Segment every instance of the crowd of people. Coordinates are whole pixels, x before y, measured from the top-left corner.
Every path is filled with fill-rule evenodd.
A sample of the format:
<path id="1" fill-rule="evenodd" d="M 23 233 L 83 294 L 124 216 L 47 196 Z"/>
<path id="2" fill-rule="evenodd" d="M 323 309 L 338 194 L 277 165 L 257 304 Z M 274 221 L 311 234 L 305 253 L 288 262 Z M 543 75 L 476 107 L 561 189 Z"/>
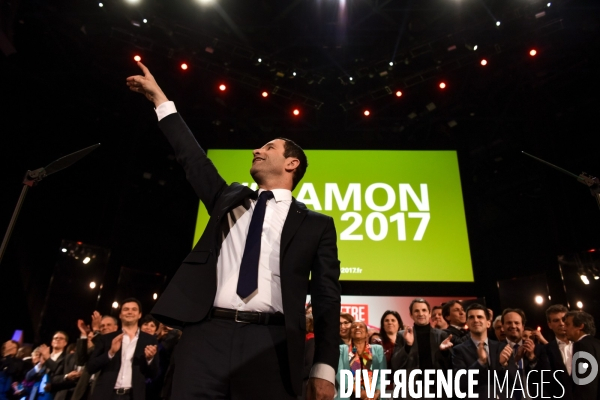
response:
<path id="1" fill-rule="evenodd" d="M 546 311 L 548 328 L 553 332 L 553 338 L 547 340 L 538 329 L 528 327 L 525 313 L 519 309 L 506 309 L 493 319 L 491 310 L 480 304 L 471 304 L 465 309 L 460 301 L 454 300 L 433 308 L 425 299 L 417 298 L 410 303 L 411 322 L 403 321 L 398 311 L 388 310 L 382 315 L 380 329 L 375 329 L 347 313 L 340 313 L 340 355 L 337 376 L 337 398 L 343 398 L 339 389 L 340 373 L 345 370 L 354 376 L 366 370 L 370 381 L 361 383 L 361 399 L 378 399 L 384 391 L 391 395 L 395 389 L 393 381 L 383 386 L 377 370 L 407 371 L 432 369 L 446 371 L 468 369 L 502 371 L 521 376 L 527 390 L 505 391 L 490 397 L 487 380 L 480 380 L 475 390 L 479 398 L 509 398 L 522 399 L 547 397 L 580 400 L 599 399 L 598 377 L 588 385 L 575 385 L 571 376 L 573 355 L 580 351 L 586 351 L 596 357 L 600 356 L 600 341 L 594 338 L 595 326 L 593 317 L 582 311 L 569 311 L 564 305 L 552 305 Z M 138 300 L 131 298 L 122 303 L 119 318 L 94 311 L 89 325 L 82 320 L 76 321 L 80 336 L 70 344 L 69 335 L 63 331 L 54 332 L 50 346 L 42 344 L 34 348 L 11 340 L 3 343 L 0 376 L 0 400 L 32 400 L 36 399 L 77 400 L 85 399 L 100 400 L 112 399 L 127 394 L 129 398 L 137 400 L 170 399 L 173 371 L 176 365 L 172 356 L 182 332 L 161 324 L 149 314 L 142 317 L 142 307 Z M 306 316 L 307 324 L 304 379 L 308 381 L 315 345 L 314 327 L 309 303 Z M 555 379 L 541 389 L 529 379 L 530 371 L 552 371 Z M 411 398 L 403 392 L 399 398 Z M 368 385 L 376 388 L 369 394 Z"/>

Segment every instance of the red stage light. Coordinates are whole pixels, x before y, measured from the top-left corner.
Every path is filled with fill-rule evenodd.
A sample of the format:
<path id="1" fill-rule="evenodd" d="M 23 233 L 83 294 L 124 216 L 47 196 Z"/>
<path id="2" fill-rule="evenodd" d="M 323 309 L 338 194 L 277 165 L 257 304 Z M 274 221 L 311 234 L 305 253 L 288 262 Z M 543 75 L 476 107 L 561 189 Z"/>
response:
<path id="1" fill-rule="evenodd" d="M 396 95 L 397 97 L 401 97 L 403 94 L 399 89 L 397 92 L 396 90 Z"/>
<path id="2" fill-rule="evenodd" d="M 364 115 L 368 117 L 370 115 L 370 111 L 369 110 L 365 110 L 363 113 Z"/>
<path id="3" fill-rule="evenodd" d="M 486 66 L 488 63 L 486 59 L 482 59 L 480 63 L 482 66 Z"/>
<path id="4" fill-rule="evenodd" d="M 298 116 L 300 113 L 301 112 L 297 109 L 294 109 L 293 111 L 293 115 Z"/>
<path id="5" fill-rule="evenodd" d="M 136 55 L 135 54 L 134 59 L 136 62 L 140 62 L 141 61 L 141 57 L 138 55 Z"/>
<path id="6" fill-rule="evenodd" d="M 182 63 L 181 65 L 181 69 L 183 70 L 187 70 L 188 69 L 188 65 L 186 63 Z"/>
<path id="7" fill-rule="evenodd" d="M 531 49 L 529 53 L 531 57 L 532 55 L 532 57 L 535 56 L 536 56 L 537 52 L 535 49 Z"/>
<path id="8" fill-rule="evenodd" d="M 226 85 L 222 84 L 219 86 L 219 90 L 221 91 L 225 91 L 226 89 Z"/>
<path id="9" fill-rule="evenodd" d="M 269 93 L 268 95 L 268 92 L 264 91 L 262 93 L 262 97 L 264 97 L 264 98 L 268 97 Z"/>
<path id="10" fill-rule="evenodd" d="M 446 88 L 446 84 L 445 82 L 441 82 L 439 85 L 440 89 L 444 89 Z"/>

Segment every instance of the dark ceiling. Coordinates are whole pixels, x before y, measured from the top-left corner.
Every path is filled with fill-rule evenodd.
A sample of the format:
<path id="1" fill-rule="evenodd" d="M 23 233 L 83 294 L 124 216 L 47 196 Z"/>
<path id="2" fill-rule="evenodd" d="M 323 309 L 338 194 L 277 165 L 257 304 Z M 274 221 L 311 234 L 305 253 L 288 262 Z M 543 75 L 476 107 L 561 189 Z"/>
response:
<path id="1" fill-rule="evenodd" d="M 0 61 L 1 159 L 0 227 L 7 227 L 25 170 L 39 168 L 58 157 L 98 142 L 103 146 L 73 167 L 50 177 L 29 193 L 1 268 L 3 296 L 11 295 L 18 305 L 7 316 L 20 324 L 28 313 L 38 313 L 52 273 L 61 239 L 77 240 L 111 249 L 111 264 L 107 279 L 115 281 L 121 266 L 171 275 L 191 246 L 197 201 L 156 125 L 152 104 L 126 89 L 125 77 L 139 73 L 132 56 L 140 55 L 206 148 L 254 148 L 277 136 L 288 136 L 309 149 L 457 149 L 459 156 L 476 281 L 471 294 L 485 296 L 497 307 L 496 280 L 547 272 L 556 267 L 556 256 L 597 247 L 600 212 L 585 186 L 520 154 L 521 149 L 575 172 L 600 173 L 597 130 L 600 59 L 600 2 L 589 0 L 536 1 L 532 0 L 421 0 L 365 1 L 352 0 L 240 1 L 222 0 L 210 5 L 187 0 L 142 0 L 134 5 L 121 0 L 91 1 L 0 0 Z M 371 284 L 343 286 L 347 294 L 375 294 L 379 286 Z M 390 294 L 412 294 L 427 287 L 399 285 Z M 223 81 L 229 87 L 225 93 L 216 88 Z M 291 115 L 294 106 L 302 110 L 299 118 Z M 185 72 L 179 68 L 183 61 L 190 66 Z M 445 91 L 438 88 L 441 81 L 448 83 Z"/>

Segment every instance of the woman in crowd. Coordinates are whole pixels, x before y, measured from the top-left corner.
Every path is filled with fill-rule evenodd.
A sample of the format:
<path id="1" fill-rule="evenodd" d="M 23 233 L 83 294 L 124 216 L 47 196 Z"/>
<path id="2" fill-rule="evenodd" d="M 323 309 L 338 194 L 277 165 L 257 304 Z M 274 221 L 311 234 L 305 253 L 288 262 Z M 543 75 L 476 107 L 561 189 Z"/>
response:
<path id="1" fill-rule="evenodd" d="M 351 341 L 350 334 L 350 325 L 354 322 L 354 318 L 351 314 L 347 313 L 340 313 L 340 344 L 345 344 L 349 345 Z"/>
<path id="2" fill-rule="evenodd" d="M 394 348 L 397 335 L 399 331 L 403 329 L 402 319 L 397 311 L 389 310 L 382 315 L 380 326 L 381 325 L 380 331 L 382 343 L 387 364 L 389 365 Z"/>
<path id="3" fill-rule="evenodd" d="M 351 371 L 354 378 L 359 373 L 361 377 L 361 399 L 368 399 L 370 400 L 379 399 L 380 395 L 380 378 L 381 370 L 387 368 L 382 346 L 374 344 L 372 345 L 368 343 L 368 330 L 366 324 L 361 321 L 356 321 L 351 324 L 350 331 L 350 345 L 344 344 L 340 345 L 340 355 L 337 374 L 336 378 L 337 382 L 337 390 L 336 399 L 349 398 L 355 398 L 354 391 L 355 386 L 353 382 L 346 382 L 346 386 L 351 385 L 353 389 L 352 394 L 348 397 L 342 397 L 339 384 L 342 376 L 341 371 Z M 369 397 L 366 390 L 367 386 L 375 385 L 374 395 Z M 366 370 L 369 378 L 369 382 L 365 383 L 362 378 L 364 375 L 363 370 Z M 376 381 L 374 378 L 374 371 L 379 370 Z"/>

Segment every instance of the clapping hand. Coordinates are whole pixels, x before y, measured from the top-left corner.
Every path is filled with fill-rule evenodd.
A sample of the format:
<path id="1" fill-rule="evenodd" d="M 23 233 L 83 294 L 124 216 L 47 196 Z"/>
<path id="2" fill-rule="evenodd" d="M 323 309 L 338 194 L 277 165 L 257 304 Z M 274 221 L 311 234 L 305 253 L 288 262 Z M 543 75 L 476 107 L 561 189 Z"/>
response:
<path id="1" fill-rule="evenodd" d="M 122 341 L 123 339 L 124 333 L 122 333 L 118 335 L 112 340 L 111 347 L 109 351 L 109 356 L 112 357 L 121 349 Z"/>
<path id="2" fill-rule="evenodd" d="M 412 346 L 414 342 L 414 338 L 413 327 L 409 326 L 408 325 L 404 331 L 403 336 L 407 346 Z"/>
<path id="3" fill-rule="evenodd" d="M 442 351 L 448 350 L 453 347 L 453 343 L 451 342 L 452 336 L 452 334 L 451 334 L 440 344 L 439 349 Z"/>
<path id="4" fill-rule="evenodd" d="M 513 347 L 507 344 L 501 352 L 499 358 L 499 362 L 502 366 L 506 366 L 513 352 Z"/>
<path id="5" fill-rule="evenodd" d="M 150 361 L 153 359 L 157 352 L 157 345 L 147 345 L 144 350 L 146 360 L 149 361 Z"/>

